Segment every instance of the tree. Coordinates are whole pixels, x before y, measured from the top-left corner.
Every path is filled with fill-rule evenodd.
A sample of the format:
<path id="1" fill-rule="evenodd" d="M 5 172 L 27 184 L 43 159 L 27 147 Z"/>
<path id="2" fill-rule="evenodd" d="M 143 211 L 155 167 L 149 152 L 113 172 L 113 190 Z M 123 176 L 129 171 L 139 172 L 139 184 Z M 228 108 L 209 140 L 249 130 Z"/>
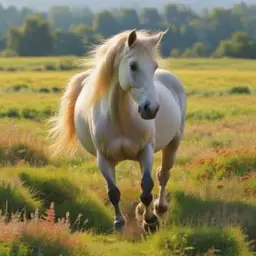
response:
<path id="1" fill-rule="evenodd" d="M 72 26 L 69 31 L 77 36 L 82 43 L 85 51 L 89 50 L 92 45 L 97 43 L 101 38 L 102 40 L 102 36 L 94 32 L 94 30 L 90 27 L 86 25 L 79 25 L 75 26 Z"/>
<path id="2" fill-rule="evenodd" d="M 67 6 L 54 6 L 56 7 L 52 7 L 49 12 L 49 19 L 50 23 L 56 28 L 59 29 L 68 30 L 69 28 L 73 23 L 73 18 L 71 9 Z"/>
<path id="3" fill-rule="evenodd" d="M 148 7 L 143 9 L 141 15 L 140 14 L 141 24 L 142 24 L 144 28 L 149 29 L 159 29 L 160 26 L 162 22 L 161 17 L 157 9 L 155 8 L 148 8 Z"/>
<path id="4" fill-rule="evenodd" d="M 92 26 L 93 24 L 94 15 L 92 11 L 87 7 L 83 7 L 85 8 L 74 9 L 72 15 L 73 13 L 73 20 L 72 24 L 74 24 L 78 25 L 83 24 L 88 26 Z"/>
<path id="5" fill-rule="evenodd" d="M 197 17 L 197 15 L 191 10 L 187 8 L 183 5 L 177 4 L 166 4 L 164 7 L 164 14 L 163 12 L 166 24 L 171 24 L 173 23 L 177 25 L 180 24 L 184 23 L 188 23 L 191 20 Z"/>
<path id="6" fill-rule="evenodd" d="M 118 18 L 119 23 L 122 30 L 134 29 L 136 28 L 137 30 L 140 26 L 140 23 L 138 15 L 135 9 L 122 8 L 119 13 L 117 18 Z"/>
<path id="7" fill-rule="evenodd" d="M 248 33 L 244 32 L 234 32 L 231 39 L 221 41 L 221 42 L 219 46 L 216 50 L 214 54 L 215 57 L 222 57 L 224 56 L 238 58 L 244 58 L 255 59 L 256 57 L 256 43 L 253 39 L 253 38 L 248 35 Z"/>
<path id="8" fill-rule="evenodd" d="M 170 56 L 174 58 L 176 58 L 180 56 L 181 55 L 181 51 L 177 48 L 175 48 L 171 50 L 171 52 Z"/>
<path id="9" fill-rule="evenodd" d="M 85 48 L 81 39 L 79 36 L 71 32 L 62 31 L 58 31 L 57 33 L 56 31 L 56 38 L 54 42 L 54 44 L 53 51 L 54 55 L 74 55 L 79 56 L 84 54 L 85 50 Z"/>
<path id="10" fill-rule="evenodd" d="M 198 42 L 194 44 L 192 50 L 195 56 L 200 57 L 206 57 L 208 54 L 208 49 L 206 45 L 202 42 Z"/>
<path id="11" fill-rule="evenodd" d="M 22 56 L 37 56 L 50 55 L 52 52 L 54 40 L 54 35 L 53 31 L 47 21 L 45 21 L 40 15 L 36 15 L 30 17 L 26 19 L 24 25 L 18 28 L 10 28 L 7 37 L 7 47 L 15 51 Z"/>
<path id="12" fill-rule="evenodd" d="M 120 27 L 117 20 L 113 14 L 110 11 L 106 10 L 102 10 L 104 11 L 100 11 L 95 17 L 93 26 L 95 31 L 105 37 L 107 37 L 111 36 L 119 32 Z"/>
<path id="13" fill-rule="evenodd" d="M 207 16 L 205 21 L 208 31 L 207 30 L 208 36 L 208 41 L 211 45 L 211 49 L 215 49 L 220 41 L 228 39 L 232 34 L 234 32 L 242 29 L 242 24 L 241 20 L 239 16 L 235 14 L 233 14 L 231 10 L 220 8 L 215 8 L 211 13 L 210 11 L 209 16 Z"/>

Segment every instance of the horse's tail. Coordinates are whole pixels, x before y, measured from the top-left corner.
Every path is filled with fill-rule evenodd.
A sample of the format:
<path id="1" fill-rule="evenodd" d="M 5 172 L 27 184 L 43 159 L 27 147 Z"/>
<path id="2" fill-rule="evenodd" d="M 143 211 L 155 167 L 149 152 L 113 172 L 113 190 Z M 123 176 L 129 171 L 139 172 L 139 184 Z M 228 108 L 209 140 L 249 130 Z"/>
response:
<path id="1" fill-rule="evenodd" d="M 74 154 L 76 150 L 77 144 L 77 138 L 75 129 L 74 116 L 75 104 L 78 97 L 83 87 L 83 81 L 89 74 L 90 70 L 79 73 L 75 75 L 71 78 L 61 99 L 60 106 L 56 115 L 49 120 L 50 125 L 49 134 L 48 138 L 54 141 L 50 146 L 50 150 L 53 155 L 56 156 L 63 152 L 70 154 Z"/>

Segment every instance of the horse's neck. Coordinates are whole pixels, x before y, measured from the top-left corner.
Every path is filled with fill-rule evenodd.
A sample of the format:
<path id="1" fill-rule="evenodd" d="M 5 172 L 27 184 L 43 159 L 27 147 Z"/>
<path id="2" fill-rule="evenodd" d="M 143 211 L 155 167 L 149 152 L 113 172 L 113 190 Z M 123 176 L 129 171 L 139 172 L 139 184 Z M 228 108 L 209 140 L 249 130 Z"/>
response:
<path id="1" fill-rule="evenodd" d="M 121 128 L 123 129 L 128 126 L 129 121 L 131 120 L 132 112 L 134 108 L 131 95 L 130 93 L 123 91 L 123 90 L 117 81 L 114 81 L 112 85 L 110 91 L 108 95 L 108 107 L 111 120 L 112 121 Z"/>

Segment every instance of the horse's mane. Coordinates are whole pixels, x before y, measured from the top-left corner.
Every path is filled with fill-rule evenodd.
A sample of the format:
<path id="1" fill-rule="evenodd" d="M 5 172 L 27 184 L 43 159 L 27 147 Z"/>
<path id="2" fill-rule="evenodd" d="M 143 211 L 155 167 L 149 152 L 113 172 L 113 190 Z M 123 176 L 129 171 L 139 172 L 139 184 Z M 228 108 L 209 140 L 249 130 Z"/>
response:
<path id="1" fill-rule="evenodd" d="M 86 64 L 88 65 L 88 59 L 92 60 L 90 63 L 92 68 L 89 76 L 85 79 L 83 84 L 88 87 L 89 92 L 86 96 L 84 100 L 84 107 L 85 115 L 90 107 L 94 106 L 98 99 L 100 99 L 109 88 L 110 88 L 112 79 L 114 74 L 114 70 L 118 67 L 120 61 L 123 55 L 123 51 L 128 37 L 131 32 L 129 29 L 116 35 L 104 41 L 96 46 L 88 55 Z M 141 31 L 136 31 L 138 44 L 137 49 L 140 53 L 143 51 L 147 51 L 151 55 L 158 56 L 157 48 L 151 47 L 146 40 L 151 34 L 145 30 L 139 30 Z"/>

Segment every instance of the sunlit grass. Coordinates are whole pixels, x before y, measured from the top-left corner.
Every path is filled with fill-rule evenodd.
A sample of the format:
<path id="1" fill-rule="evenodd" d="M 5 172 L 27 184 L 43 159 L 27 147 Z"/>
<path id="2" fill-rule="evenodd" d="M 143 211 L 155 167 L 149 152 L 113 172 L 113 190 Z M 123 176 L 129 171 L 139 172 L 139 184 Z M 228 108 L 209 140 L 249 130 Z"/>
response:
<path id="1" fill-rule="evenodd" d="M 45 109 L 57 110 L 62 91 L 69 78 L 79 70 L 46 72 L 45 65 L 58 65 L 62 61 L 77 61 L 77 58 L 0 58 L 0 65 L 6 70 L 0 72 L 0 210 L 10 213 L 18 210 L 30 216 L 30 212 L 44 213 L 54 201 L 56 222 L 51 224 L 43 222 L 39 224 L 30 221 L 26 224 L 17 220 L 5 224 L 0 217 L 0 255 L 12 255 L 13 250 L 19 255 L 29 255 L 33 247 L 38 255 L 95 255 L 180 255 L 199 255 L 252 256 L 248 243 L 256 238 L 255 226 L 256 206 L 256 143 L 256 62 L 248 60 L 180 59 L 166 59 L 159 65 L 169 69 L 183 81 L 188 96 L 187 117 L 184 136 L 177 154 L 177 160 L 172 170 L 172 175 L 167 187 L 167 197 L 169 204 L 169 211 L 165 218 L 161 220 L 161 230 L 152 237 L 145 237 L 135 220 L 135 207 L 140 201 L 140 192 L 141 171 L 138 164 L 130 161 L 121 162 L 116 169 L 117 184 L 121 192 L 121 208 L 127 220 L 127 225 L 122 235 L 113 233 L 114 210 L 108 199 L 106 182 L 100 173 L 95 158 L 81 149 L 77 155 L 71 158 L 64 156 L 55 159 L 48 154 L 46 134 L 48 126 L 46 116 L 41 115 Z M 159 190 L 156 174 L 157 167 L 161 165 L 161 152 L 155 155 L 153 169 L 154 188 L 153 193 L 156 198 Z M 56 223 L 58 218 L 65 217 L 68 211 L 71 224 L 70 229 Z M 38 167 L 36 159 L 44 156 L 47 166 Z M 38 116 L 25 119 L 24 112 L 27 108 Z M 22 227 L 22 239 L 12 235 Z M 71 233 L 80 226 L 84 232 L 79 233 Z M 13 66 L 17 71 L 5 71 Z M 54 93 L 53 87 L 59 88 Z M 8 112 L 9 117 L 2 114 Z"/>

